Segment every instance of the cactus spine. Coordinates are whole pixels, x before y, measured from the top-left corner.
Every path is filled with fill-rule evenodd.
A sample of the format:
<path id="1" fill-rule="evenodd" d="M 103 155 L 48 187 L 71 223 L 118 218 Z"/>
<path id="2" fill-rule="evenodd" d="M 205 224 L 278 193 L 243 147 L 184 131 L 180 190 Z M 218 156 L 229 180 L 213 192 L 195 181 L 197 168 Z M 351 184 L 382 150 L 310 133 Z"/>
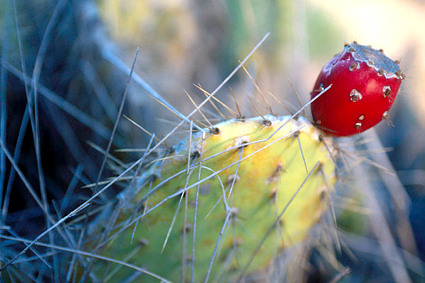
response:
<path id="1" fill-rule="evenodd" d="M 212 282 L 234 280 L 241 276 L 264 270 L 277 256 L 277 251 L 291 246 L 305 239 L 313 225 L 318 222 L 327 205 L 327 196 L 335 181 L 332 140 L 322 138 L 319 131 L 305 118 L 275 117 L 270 115 L 265 117 L 222 122 L 206 132 L 193 133 L 174 148 L 174 152 L 158 160 L 139 180 L 139 189 L 123 193 L 122 198 L 127 198 L 126 205 L 122 209 L 115 228 L 111 235 L 115 235 L 103 251 L 104 255 L 127 261 L 137 266 L 142 266 L 151 272 L 172 281 L 189 281 L 200 282 L 208 280 Z M 132 275 L 134 271 L 124 267 L 109 267 L 103 262 L 97 262 L 97 274 L 117 282 Z M 157 282 L 150 275 L 142 274 L 143 280 Z"/>

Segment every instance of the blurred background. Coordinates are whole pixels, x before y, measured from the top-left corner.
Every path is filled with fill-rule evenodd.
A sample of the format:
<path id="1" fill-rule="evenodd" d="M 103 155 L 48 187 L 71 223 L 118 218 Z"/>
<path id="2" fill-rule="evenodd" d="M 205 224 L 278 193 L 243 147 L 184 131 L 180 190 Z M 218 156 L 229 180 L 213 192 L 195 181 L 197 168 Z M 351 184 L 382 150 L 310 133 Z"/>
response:
<path id="1" fill-rule="evenodd" d="M 29 184 L 50 210 L 62 216 L 93 192 L 81 187 L 114 174 L 114 170 L 108 167 L 99 175 L 103 157 L 102 152 L 91 145 L 106 148 L 123 96 L 137 47 L 139 51 L 134 70 L 144 81 L 185 116 L 195 108 L 185 92 L 198 104 L 206 97 L 197 85 L 211 93 L 268 32 L 268 38 L 244 65 L 278 115 L 287 115 L 300 107 L 294 88 L 303 102 L 307 103 L 317 75 L 325 63 L 342 50 L 344 44 L 354 40 L 384 51 L 392 59 L 399 59 L 407 78 L 390 113 L 394 128 L 383 122 L 375 128 L 389 159 L 403 187 L 401 206 L 385 190 L 388 185 L 384 177 L 368 179 L 373 189 L 385 191 L 381 196 L 385 218 L 413 281 L 424 281 L 423 264 L 425 257 L 425 211 L 425 51 L 425 0 L 332 1 L 328 0 L 217 0 L 213 1 L 195 0 L 0 0 L 1 64 L 0 83 L 0 137 L 3 146 L 0 152 L 0 226 L 9 226 L 21 236 L 30 238 L 45 230 L 43 212 L 28 190 Z M 369 248 L 353 250 L 354 259 L 343 252 L 338 256 L 342 265 L 352 268 L 351 274 L 345 275 L 318 261 L 313 253 L 309 281 L 314 282 L 329 282 L 341 275 L 343 282 L 386 282 L 397 281 L 389 269 L 377 241 L 371 240 Z M 160 136 L 166 134 L 179 122 L 178 118 L 151 97 L 152 92 L 140 80 L 130 83 L 123 113 L 150 132 Z M 249 117 L 271 112 L 246 72 L 240 71 L 217 94 L 217 98 L 236 110 L 231 88 L 236 95 L 242 115 Z M 125 162 L 133 161 L 140 153 L 120 153 L 115 149 L 144 148 L 150 137 L 122 117 L 113 140 L 111 153 Z M 352 231 L 359 225 L 363 237 L 375 238 L 362 221 L 350 216 L 342 219 L 341 225 Z M 406 241 L 396 223 L 400 213 L 411 222 L 405 233 L 413 236 Z M 211 121 L 221 119 L 209 105 Z M 170 140 L 170 146 L 184 136 L 184 132 Z M 15 168 L 20 168 L 28 183 L 24 182 Z M 18 167 L 9 162 L 8 154 L 12 156 Z M 356 248 L 366 244 L 357 238 Z M 219 106 L 225 115 L 231 117 L 231 113 Z M 276 102 L 272 95 L 286 106 Z"/>

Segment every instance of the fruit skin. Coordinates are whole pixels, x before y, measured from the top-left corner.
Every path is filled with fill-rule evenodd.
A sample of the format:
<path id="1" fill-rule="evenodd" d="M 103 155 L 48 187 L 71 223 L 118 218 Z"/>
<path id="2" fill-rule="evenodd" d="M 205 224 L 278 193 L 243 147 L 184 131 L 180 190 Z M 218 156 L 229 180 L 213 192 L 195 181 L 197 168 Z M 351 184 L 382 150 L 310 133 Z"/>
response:
<path id="1" fill-rule="evenodd" d="M 337 137 L 356 135 L 376 125 L 383 119 L 388 119 L 388 112 L 394 102 L 404 76 L 397 62 L 392 60 L 385 56 L 382 50 L 376 50 L 368 46 L 360 45 L 355 42 L 345 46 L 343 51 L 337 55 L 324 66 L 317 79 L 311 95 L 312 100 L 324 89 L 332 84 L 331 88 L 324 93 L 311 104 L 312 115 L 315 122 L 326 134 Z"/>

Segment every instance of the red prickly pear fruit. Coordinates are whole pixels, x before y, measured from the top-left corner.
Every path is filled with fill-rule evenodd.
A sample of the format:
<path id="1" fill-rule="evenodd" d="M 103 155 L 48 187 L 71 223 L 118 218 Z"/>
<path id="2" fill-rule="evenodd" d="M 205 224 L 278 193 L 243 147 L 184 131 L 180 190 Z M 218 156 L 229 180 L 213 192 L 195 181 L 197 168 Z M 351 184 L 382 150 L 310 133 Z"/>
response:
<path id="1" fill-rule="evenodd" d="M 398 61 L 394 61 L 384 55 L 383 50 L 376 50 L 368 46 L 360 45 L 355 42 L 346 45 L 343 51 L 337 55 L 324 66 L 318 77 L 311 95 L 312 100 L 323 90 L 331 85 L 330 89 L 326 90 L 322 95 L 312 102 L 311 107 L 312 116 L 318 127 L 322 129 L 326 134 L 337 137 L 356 135 L 376 125 L 383 119 L 388 119 L 388 113 L 398 93 L 404 75 L 401 71 Z"/>

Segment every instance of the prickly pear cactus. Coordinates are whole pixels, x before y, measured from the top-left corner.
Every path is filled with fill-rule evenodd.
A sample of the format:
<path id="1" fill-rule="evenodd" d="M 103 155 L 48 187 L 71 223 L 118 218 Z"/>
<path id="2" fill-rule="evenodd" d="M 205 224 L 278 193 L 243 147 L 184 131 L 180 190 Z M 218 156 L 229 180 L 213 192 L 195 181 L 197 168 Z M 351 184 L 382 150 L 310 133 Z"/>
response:
<path id="1" fill-rule="evenodd" d="M 116 224 L 116 229 L 110 234 L 116 237 L 106 245 L 102 255 L 131 263 L 170 281 L 216 282 L 231 281 L 267 268 L 280 251 L 305 239 L 313 225 L 317 224 L 327 205 L 327 197 L 336 180 L 333 156 L 335 152 L 331 139 L 321 137 L 320 131 L 304 118 L 265 116 L 267 117 L 242 120 L 230 120 L 219 124 L 207 131 L 194 133 L 174 148 L 174 152 L 157 161 L 142 177 L 138 191 L 122 193 L 129 200 L 123 208 Z M 116 283 L 136 274 L 134 270 L 121 266 L 110 266 L 100 261 L 95 266 L 96 273 Z M 138 282 L 159 282 L 151 275 L 141 273 Z"/>
<path id="2" fill-rule="evenodd" d="M 376 50 L 369 46 L 362 45 L 352 42 L 344 47 L 343 52 L 339 53 L 324 66 L 317 79 L 312 94 L 312 98 L 316 97 L 324 88 L 333 85 L 327 92 L 311 104 L 312 115 L 315 122 L 326 134 L 338 137 L 358 134 L 373 127 L 383 120 L 389 121 L 389 112 L 395 100 L 405 75 L 401 71 L 398 61 L 394 61 L 384 55 L 383 50 Z"/>

